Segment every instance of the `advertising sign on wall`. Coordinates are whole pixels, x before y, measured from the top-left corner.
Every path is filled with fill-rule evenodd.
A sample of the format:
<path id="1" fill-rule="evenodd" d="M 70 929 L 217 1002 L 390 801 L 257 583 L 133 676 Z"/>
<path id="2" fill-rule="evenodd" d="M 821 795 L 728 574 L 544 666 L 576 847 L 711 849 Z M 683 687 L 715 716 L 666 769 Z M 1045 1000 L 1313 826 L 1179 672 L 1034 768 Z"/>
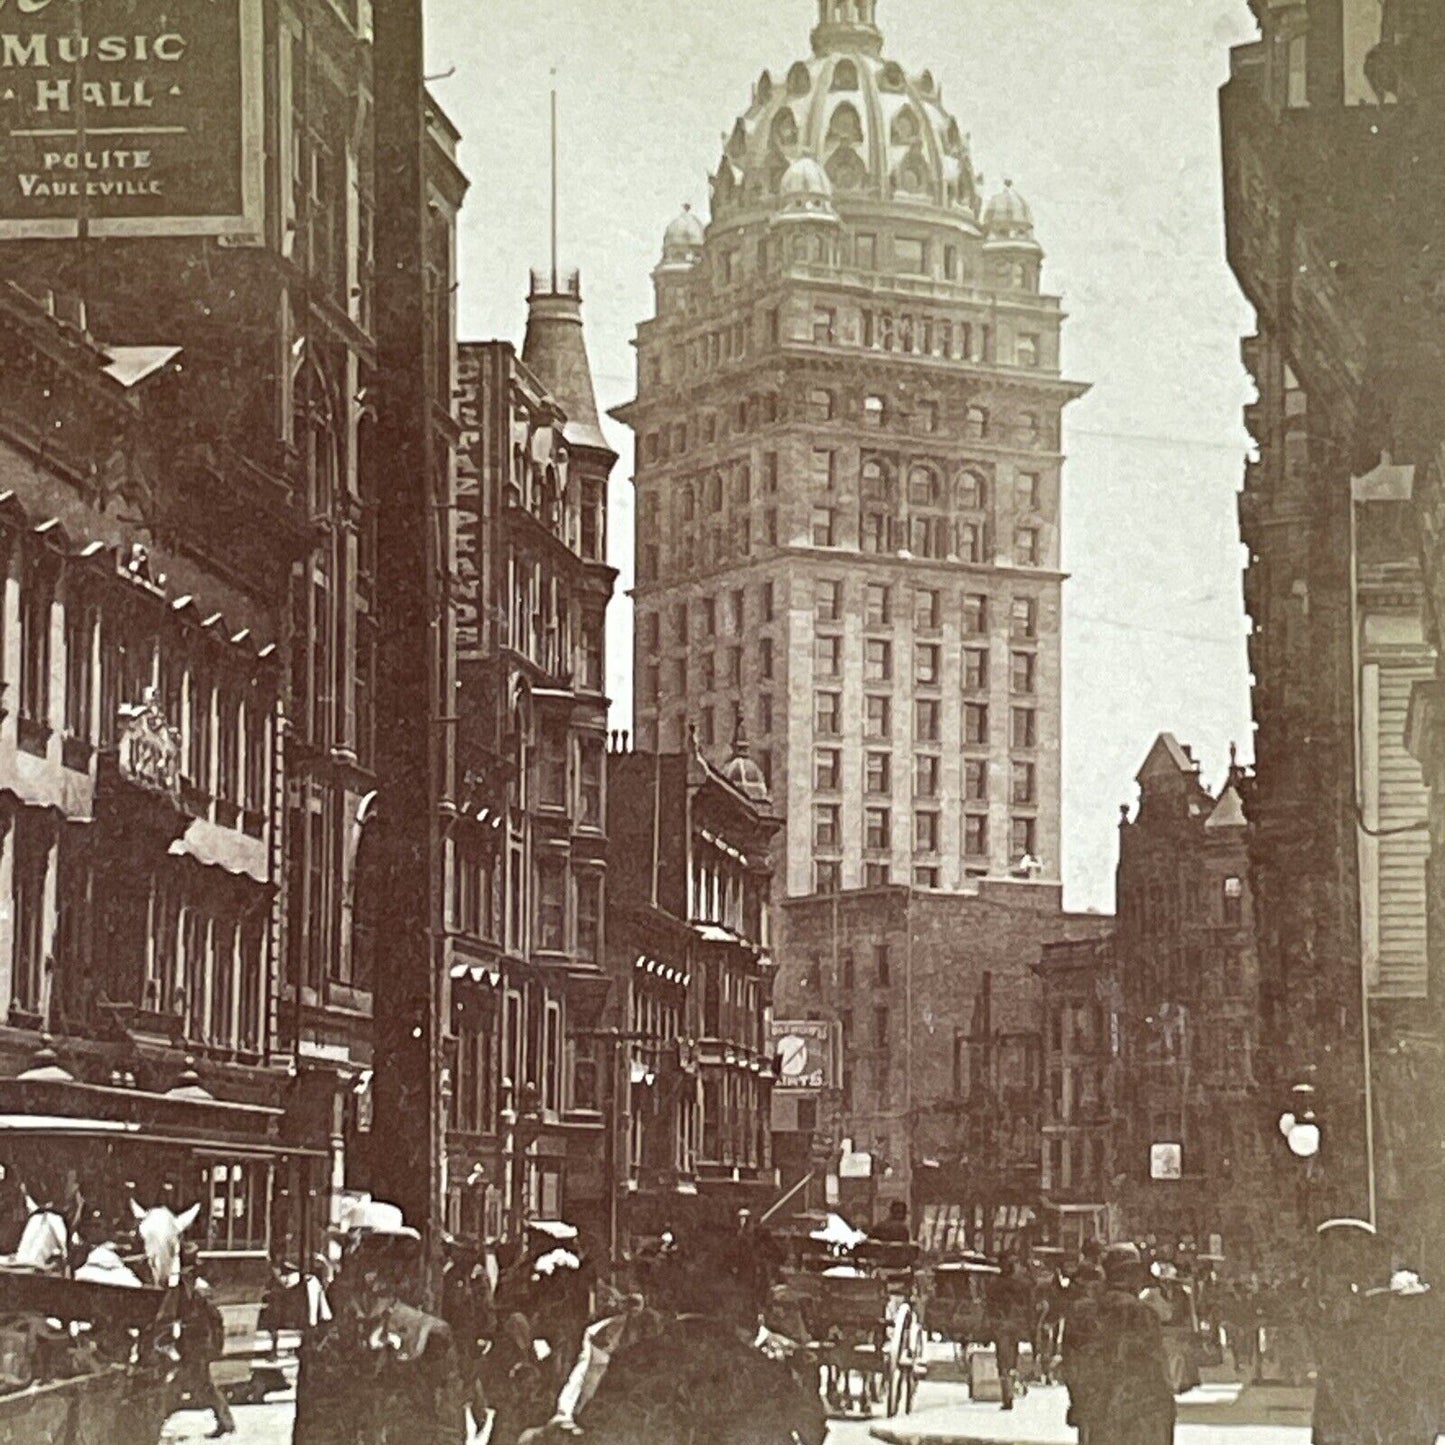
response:
<path id="1" fill-rule="evenodd" d="M 259 239 L 264 203 L 261 0 L 0 0 L 0 239 L 72 238 L 84 227 L 94 236 L 209 235 Z"/>
<path id="2" fill-rule="evenodd" d="M 775 1089 L 820 1091 L 834 1086 L 833 1069 L 832 1027 L 827 1021 L 799 1020 L 795 1021 L 774 1021 L 772 1027 L 772 1048 L 777 1064 L 778 1075 L 774 1085 Z"/>

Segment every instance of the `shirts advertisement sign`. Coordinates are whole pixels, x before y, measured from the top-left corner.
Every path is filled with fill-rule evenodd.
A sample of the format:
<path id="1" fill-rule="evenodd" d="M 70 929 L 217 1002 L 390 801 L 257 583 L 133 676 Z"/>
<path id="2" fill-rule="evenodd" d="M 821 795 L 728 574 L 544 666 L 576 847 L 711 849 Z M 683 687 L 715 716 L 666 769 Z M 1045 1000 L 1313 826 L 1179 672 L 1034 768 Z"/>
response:
<path id="1" fill-rule="evenodd" d="M 831 1026 L 825 1021 L 775 1021 L 772 1025 L 772 1047 L 777 1066 L 776 1090 L 821 1091 L 833 1086 L 832 1071 Z"/>
<path id="2" fill-rule="evenodd" d="M 264 201 L 261 0 L 0 0 L 0 239 L 74 238 L 84 229 L 94 236 L 223 236 L 250 242 L 261 239 Z"/>

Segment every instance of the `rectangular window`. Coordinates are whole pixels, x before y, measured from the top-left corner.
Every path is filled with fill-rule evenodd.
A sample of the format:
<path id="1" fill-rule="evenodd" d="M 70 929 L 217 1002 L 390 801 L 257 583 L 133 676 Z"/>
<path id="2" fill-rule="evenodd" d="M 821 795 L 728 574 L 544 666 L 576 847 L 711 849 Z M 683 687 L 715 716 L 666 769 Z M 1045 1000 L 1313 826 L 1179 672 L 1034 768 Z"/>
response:
<path id="1" fill-rule="evenodd" d="M 1030 817 L 1015 817 L 1011 823 L 1011 851 L 1014 861 L 1034 858 L 1036 853 L 1036 820 Z"/>
<path id="2" fill-rule="evenodd" d="M 548 722 L 540 730 L 538 740 L 535 777 L 539 805 L 562 809 L 567 803 L 567 756 L 569 741 L 566 725 Z"/>
<path id="3" fill-rule="evenodd" d="M 688 641 L 687 608 L 685 602 L 679 602 L 674 606 L 673 615 L 673 634 L 675 642 L 684 644 Z"/>
<path id="4" fill-rule="evenodd" d="M 987 801 L 988 791 L 989 763 L 983 759 L 970 758 L 965 760 L 964 771 L 964 795 L 966 800 L 973 802 Z"/>
<path id="5" fill-rule="evenodd" d="M 935 853 L 939 851 L 940 826 L 940 816 L 938 812 L 930 810 L 915 811 L 914 847 L 916 851 L 927 853 Z"/>
<path id="6" fill-rule="evenodd" d="M 963 685 L 966 691 L 985 691 L 988 686 L 988 653 L 986 649 L 978 648 L 966 648 L 963 654 Z"/>
<path id="7" fill-rule="evenodd" d="M 815 753 L 814 787 L 816 791 L 838 791 L 841 786 L 841 752 L 836 749 L 817 749 Z"/>
<path id="8" fill-rule="evenodd" d="M 817 307 L 814 312 L 813 321 L 813 340 L 816 345 L 832 345 L 835 335 L 836 313 L 832 307 Z"/>
<path id="9" fill-rule="evenodd" d="M 1015 358 L 1017 366 L 1033 368 L 1039 366 L 1039 338 L 1037 334 L 1024 333 L 1017 337 L 1015 347 Z"/>
<path id="10" fill-rule="evenodd" d="M 940 870 L 935 866 L 916 866 L 913 871 L 914 887 L 922 889 L 937 889 L 940 885 Z"/>
<path id="11" fill-rule="evenodd" d="M 765 637 L 760 639 L 759 650 L 759 669 L 760 677 L 764 679 L 771 679 L 774 674 L 774 665 L 773 642 L 771 638 Z"/>
<path id="12" fill-rule="evenodd" d="M 875 235 L 864 233 L 857 236 L 855 242 L 855 264 L 858 269 L 865 271 L 877 271 L 877 239 Z"/>
<path id="13" fill-rule="evenodd" d="M 894 258 L 897 269 L 904 274 L 921 275 L 926 274 L 928 268 L 927 243 L 921 238 L 896 237 L 894 243 Z"/>
<path id="14" fill-rule="evenodd" d="M 50 851 L 43 824 L 27 820 L 15 825 L 12 886 L 13 958 L 12 996 L 18 1007 L 36 1013 L 41 1008 L 44 973 L 44 898 Z"/>
<path id="15" fill-rule="evenodd" d="M 934 685 L 938 683 L 940 675 L 940 649 L 937 644 L 929 643 L 915 644 L 915 682 L 920 685 Z"/>
<path id="16" fill-rule="evenodd" d="M 54 584 L 53 570 L 46 558 L 28 560 L 24 568 L 20 601 L 21 663 L 19 712 L 20 718 L 38 728 L 48 728 L 50 688 L 50 626 Z M 143 699 L 138 694 L 125 700 L 136 705 Z"/>
<path id="17" fill-rule="evenodd" d="M 888 552 L 891 534 L 889 517 L 883 513 L 871 510 L 863 513 L 860 519 L 859 547 L 862 552 L 877 555 Z"/>
<path id="18" fill-rule="evenodd" d="M 821 849 L 836 849 L 840 844 L 840 807 L 835 804 L 814 804 L 814 847 Z"/>
<path id="19" fill-rule="evenodd" d="M 964 740 L 967 745 L 984 745 L 988 744 L 989 718 L 988 705 L 980 703 L 964 703 Z"/>
<path id="20" fill-rule="evenodd" d="M 865 794 L 875 796 L 891 794 L 891 754 L 884 752 L 870 751 L 865 756 Z"/>
<path id="21" fill-rule="evenodd" d="M 835 545 L 834 530 L 834 510 L 826 507 L 815 507 L 812 512 L 811 533 L 812 546 L 830 548 Z"/>
<path id="22" fill-rule="evenodd" d="M 764 535 L 767 545 L 775 547 L 777 543 L 777 512 L 775 508 L 768 508 L 764 516 Z"/>
<path id="23" fill-rule="evenodd" d="M 865 699 L 865 736 L 874 739 L 888 738 L 891 733 L 891 700 L 888 696 L 868 695 Z"/>
<path id="24" fill-rule="evenodd" d="M 763 692 L 759 696 L 758 718 L 760 735 L 765 737 L 771 734 L 774 722 L 773 711 L 773 695 L 768 692 Z"/>
<path id="25" fill-rule="evenodd" d="M 820 635 L 815 638 L 815 674 L 821 678 L 834 678 L 841 675 L 842 644 L 843 640 L 839 635 Z"/>
<path id="26" fill-rule="evenodd" d="M 914 765 L 914 794 L 916 799 L 934 799 L 940 796 L 941 758 L 932 754 L 920 754 L 915 756 Z"/>
<path id="27" fill-rule="evenodd" d="M 867 807 L 864 816 L 865 825 L 864 846 L 871 851 L 888 851 L 891 847 L 891 813 L 887 807 Z"/>
<path id="28" fill-rule="evenodd" d="M 1038 528 L 1024 527 L 1016 529 L 1015 556 L 1019 565 L 1032 566 L 1038 565 L 1040 557 L 1040 540 Z"/>
<path id="29" fill-rule="evenodd" d="M 1243 913 L 1243 884 L 1241 878 L 1232 876 L 1224 879 L 1222 887 L 1222 918 L 1225 926 L 1238 926 L 1242 923 Z"/>
<path id="30" fill-rule="evenodd" d="M 827 860 L 814 860 L 814 891 L 823 894 L 836 892 L 840 889 L 841 867 L 837 861 Z"/>
<path id="31" fill-rule="evenodd" d="M 655 611 L 644 611 L 640 619 L 640 630 L 645 650 L 656 653 L 660 645 L 660 615 Z"/>
<path id="32" fill-rule="evenodd" d="M 939 740 L 941 725 L 941 703 L 935 699 L 916 699 L 914 736 L 916 741 L 925 742 L 935 742 Z"/>
<path id="33" fill-rule="evenodd" d="M 881 942 L 874 945 L 874 973 L 876 984 L 881 987 L 891 987 L 891 970 L 889 945 L 885 942 Z"/>
<path id="34" fill-rule="evenodd" d="M 841 694 L 833 692 L 820 692 L 815 695 L 815 731 L 819 737 L 834 737 L 841 736 Z"/>
<path id="35" fill-rule="evenodd" d="M 735 636 L 741 636 L 745 627 L 745 592 L 741 588 L 732 590 L 730 595 L 729 610 L 729 620 L 731 633 Z"/>
<path id="36" fill-rule="evenodd" d="M 885 626 L 891 623 L 891 597 L 890 588 L 883 584 L 869 583 L 866 588 L 865 599 L 865 621 L 868 626 Z"/>
<path id="37" fill-rule="evenodd" d="M 983 594 L 964 594 L 962 625 L 965 635 L 976 636 L 986 633 L 988 629 L 988 618 L 987 597 Z"/>
<path id="38" fill-rule="evenodd" d="M 823 580 L 815 583 L 815 617 L 818 622 L 830 622 L 840 620 L 842 608 L 842 596 L 843 584 L 839 581 Z"/>
<path id="39" fill-rule="evenodd" d="M 916 588 L 914 594 L 914 627 L 919 630 L 937 630 L 940 625 L 940 598 L 937 590 L 925 588 Z"/>
<path id="40" fill-rule="evenodd" d="M 885 681 L 892 678 L 892 658 L 891 643 L 885 639 L 870 639 L 865 640 L 864 675 L 866 681 Z"/>
<path id="41" fill-rule="evenodd" d="M 704 692 L 710 692 L 716 689 L 716 665 L 714 653 L 706 652 L 700 656 L 699 675 L 700 688 Z"/>
<path id="42" fill-rule="evenodd" d="M 537 899 L 537 945 L 541 950 L 560 953 L 566 950 L 566 867 L 563 860 L 545 856 L 538 859 L 536 867 Z"/>
<path id="43" fill-rule="evenodd" d="M 1036 802 L 1036 768 L 1033 763 L 1016 761 L 1012 764 L 1011 787 L 1011 801 L 1017 805 L 1029 805 Z"/>
<path id="44" fill-rule="evenodd" d="M 94 699 L 93 660 L 95 626 L 93 609 L 80 598 L 70 597 L 65 616 L 66 670 L 65 729 L 67 737 L 87 745 L 93 743 Z"/>
<path id="45" fill-rule="evenodd" d="M 983 550 L 983 529 L 981 525 L 973 522 L 961 522 L 958 526 L 958 551 L 960 559 L 966 562 L 977 563 L 982 560 Z"/>
<path id="46" fill-rule="evenodd" d="M 916 430 L 922 434 L 933 434 L 938 430 L 939 416 L 939 407 L 937 402 L 930 400 L 920 400 L 917 405 L 914 415 Z"/>
<path id="47" fill-rule="evenodd" d="M 1042 487 L 1041 478 L 1038 473 L 1020 472 L 1017 478 L 1017 503 L 1019 511 L 1027 513 L 1036 513 L 1042 510 Z"/>
<path id="48" fill-rule="evenodd" d="M 715 712 L 711 705 L 707 705 L 700 708 L 699 721 L 699 731 L 700 741 L 706 746 L 712 746 L 716 741 Z"/>
<path id="49" fill-rule="evenodd" d="M 601 738 L 584 737 L 579 743 L 579 821 L 582 827 L 597 829 L 603 828 L 603 800 L 604 746 Z"/>
<path id="50" fill-rule="evenodd" d="M 742 676 L 742 651 L 740 647 L 735 646 L 728 649 L 727 654 L 727 680 L 730 687 L 737 688 L 741 686 Z"/>
<path id="51" fill-rule="evenodd" d="M 988 852 L 988 820 L 985 815 L 967 814 L 964 820 L 964 849 L 966 856 L 973 859 L 984 858 Z"/>
<path id="52" fill-rule="evenodd" d="M 835 452 L 830 448 L 813 448 L 811 455 L 811 477 L 815 487 L 830 491 L 835 487 Z"/>
<path id="53" fill-rule="evenodd" d="M 1037 659 L 1036 654 L 1029 652 L 1016 652 L 1011 655 L 1011 690 L 1017 694 L 1033 694 L 1036 690 L 1036 681 Z"/>
<path id="54" fill-rule="evenodd" d="M 701 627 L 702 635 L 709 638 L 714 637 L 717 631 L 717 612 L 715 599 L 709 597 L 702 600 L 701 605 Z"/>
<path id="55" fill-rule="evenodd" d="M 1037 604 L 1035 599 L 1024 597 L 1015 597 L 1011 605 L 1011 636 L 1015 641 L 1032 640 L 1037 637 Z"/>
<path id="56" fill-rule="evenodd" d="M 778 488 L 778 457 L 776 452 L 766 452 L 763 456 L 763 481 L 764 491 L 770 495 L 776 493 Z"/>
<path id="57" fill-rule="evenodd" d="M 1017 748 L 1034 748 L 1037 744 L 1037 714 L 1033 708 L 1013 708 L 1012 713 L 1012 747 Z"/>
<path id="58" fill-rule="evenodd" d="M 864 886 L 870 888 L 883 887 L 889 885 L 891 881 L 891 866 L 888 862 L 876 861 L 867 861 L 864 865 Z"/>
<path id="59" fill-rule="evenodd" d="M 773 621 L 775 616 L 775 592 L 774 583 L 770 581 L 763 584 L 760 592 L 762 621 L 767 622 Z"/>

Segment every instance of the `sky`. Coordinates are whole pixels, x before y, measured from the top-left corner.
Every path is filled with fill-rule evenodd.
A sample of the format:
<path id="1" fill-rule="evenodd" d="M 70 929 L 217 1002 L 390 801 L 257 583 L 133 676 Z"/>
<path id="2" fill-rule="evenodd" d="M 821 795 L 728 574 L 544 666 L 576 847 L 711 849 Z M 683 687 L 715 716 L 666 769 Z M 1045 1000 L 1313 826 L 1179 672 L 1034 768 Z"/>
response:
<path id="1" fill-rule="evenodd" d="M 1227 75 L 1228 48 L 1256 34 L 1244 0 L 878 0 L 887 53 L 911 72 L 933 69 L 990 191 L 1008 177 L 1031 204 L 1047 258 L 1043 285 L 1065 299 L 1064 372 L 1093 389 L 1066 411 L 1064 493 L 1064 899 L 1070 908 L 1112 909 L 1119 805 L 1135 799 L 1134 777 L 1155 735 L 1168 730 L 1193 747 L 1212 783 L 1224 772 L 1231 742 L 1251 756 L 1237 499 L 1247 442 L 1241 411 L 1252 390 L 1238 353 L 1253 320 L 1225 262 L 1216 91 Z M 817 0 L 426 0 L 431 88 L 463 133 L 461 164 L 472 181 L 460 232 L 459 316 L 464 339 L 522 338 L 528 269 L 548 263 L 549 88 L 559 88 L 561 262 L 582 271 L 585 320 L 600 404 L 606 409 L 633 395 L 635 325 L 649 314 L 663 229 L 686 201 L 706 216 L 709 174 L 762 69 L 777 75 L 806 53 Z M 622 576 L 609 619 L 609 682 L 617 727 L 630 721 L 632 506 L 630 432 L 607 421 L 610 440 L 621 456 L 611 491 L 610 548 Z"/>

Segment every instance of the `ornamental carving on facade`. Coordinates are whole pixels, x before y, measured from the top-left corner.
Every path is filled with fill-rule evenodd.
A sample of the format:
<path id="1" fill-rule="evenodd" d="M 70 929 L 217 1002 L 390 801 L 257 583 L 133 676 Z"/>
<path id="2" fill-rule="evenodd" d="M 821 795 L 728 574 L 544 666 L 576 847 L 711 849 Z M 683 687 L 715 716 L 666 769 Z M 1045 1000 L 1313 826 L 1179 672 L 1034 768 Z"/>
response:
<path id="1" fill-rule="evenodd" d="M 181 739 L 179 730 L 169 724 L 157 700 L 154 688 L 147 688 L 140 704 L 121 704 L 119 712 L 118 764 L 121 775 L 129 781 L 178 801 L 181 788 Z"/>

